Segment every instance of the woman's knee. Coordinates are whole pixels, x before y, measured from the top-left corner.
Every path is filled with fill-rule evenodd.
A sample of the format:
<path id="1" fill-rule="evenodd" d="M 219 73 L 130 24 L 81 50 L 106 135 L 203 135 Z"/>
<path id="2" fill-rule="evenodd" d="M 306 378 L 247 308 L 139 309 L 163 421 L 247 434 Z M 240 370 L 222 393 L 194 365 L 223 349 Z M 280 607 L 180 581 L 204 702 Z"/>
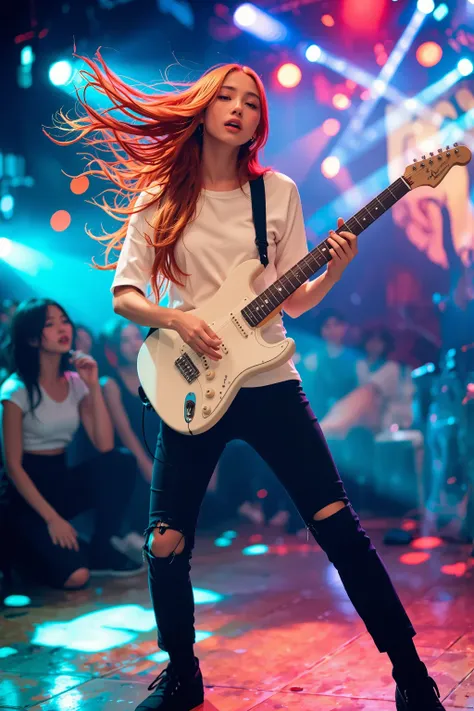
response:
<path id="1" fill-rule="evenodd" d="M 150 534 L 147 546 L 153 556 L 159 558 L 166 558 L 173 554 L 178 554 L 182 553 L 185 547 L 185 537 L 181 532 L 170 528 L 165 524 L 160 524 L 160 526 L 155 528 Z"/>
<path id="2" fill-rule="evenodd" d="M 80 588 L 86 585 L 89 580 L 90 576 L 89 570 L 86 568 L 78 568 L 68 577 L 63 586 L 66 589 L 73 589 Z"/>
<path id="3" fill-rule="evenodd" d="M 314 514 L 313 519 L 316 521 L 320 521 L 328 518 L 344 508 L 345 508 L 346 504 L 342 501 L 336 501 L 326 506 Z"/>

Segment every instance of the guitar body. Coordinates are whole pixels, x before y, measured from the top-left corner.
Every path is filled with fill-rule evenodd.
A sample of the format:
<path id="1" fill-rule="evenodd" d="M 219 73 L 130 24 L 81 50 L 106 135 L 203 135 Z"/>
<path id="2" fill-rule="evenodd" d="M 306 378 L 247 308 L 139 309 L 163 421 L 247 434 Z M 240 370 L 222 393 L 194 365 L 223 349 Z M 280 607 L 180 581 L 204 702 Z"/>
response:
<path id="1" fill-rule="evenodd" d="M 222 359 L 218 361 L 198 356 L 180 337 L 176 331 L 168 329 L 159 329 L 149 335 L 140 350 L 137 363 L 140 382 L 149 401 L 162 420 L 173 429 L 181 433 L 195 435 L 205 432 L 214 426 L 227 410 L 245 381 L 258 373 L 270 370 L 289 360 L 294 353 L 295 345 L 293 339 L 285 338 L 276 343 L 268 343 L 262 336 L 260 327 L 250 327 L 239 312 L 256 297 L 252 284 L 263 268 L 258 260 L 249 260 L 236 268 L 209 302 L 204 306 L 191 312 L 206 322 L 222 340 L 221 351 Z M 264 325 L 279 318 L 278 314 Z"/>

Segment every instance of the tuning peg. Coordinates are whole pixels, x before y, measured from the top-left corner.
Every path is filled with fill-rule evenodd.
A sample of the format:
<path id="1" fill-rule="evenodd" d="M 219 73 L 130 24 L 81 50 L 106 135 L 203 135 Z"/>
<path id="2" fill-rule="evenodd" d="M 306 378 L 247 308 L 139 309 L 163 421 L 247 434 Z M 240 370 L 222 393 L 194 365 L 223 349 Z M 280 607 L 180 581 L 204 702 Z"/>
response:
<path id="1" fill-rule="evenodd" d="M 422 158 L 422 160 L 425 160 L 426 159 L 426 155 L 423 155 Z"/>
<path id="2" fill-rule="evenodd" d="M 415 159 L 414 157 L 413 162 L 416 163 L 417 161 L 416 157 Z"/>
<path id="3" fill-rule="evenodd" d="M 458 147 L 458 143 L 454 143 L 454 147 Z"/>
<path id="4" fill-rule="evenodd" d="M 430 153 L 431 158 L 434 154 L 433 152 L 430 152 Z"/>
<path id="5" fill-rule="evenodd" d="M 449 150 L 450 148 L 450 147 L 448 144 L 446 147 L 446 150 Z"/>
<path id="6" fill-rule="evenodd" d="M 438 153 L 442 153 L 442 148 L 439 148 L 438 151 Z"/>

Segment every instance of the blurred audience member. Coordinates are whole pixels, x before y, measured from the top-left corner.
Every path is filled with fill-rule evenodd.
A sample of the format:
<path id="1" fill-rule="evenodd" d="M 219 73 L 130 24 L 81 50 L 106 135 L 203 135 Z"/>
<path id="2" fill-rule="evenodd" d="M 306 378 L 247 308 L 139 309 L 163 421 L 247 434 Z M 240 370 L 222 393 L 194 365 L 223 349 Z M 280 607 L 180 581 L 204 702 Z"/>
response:
<path id="1" fill-rule="evenodd" d="M 86 584 L 90 574 L 132 575 L 142 568 L 112 547 L 111 540 L 121 522 L 134 485 L 135 467 L 123 467 L 117 452 L 113 450 L 113 429 L 99 384 L 97 364 L 91 357 L 71 350 L 74 332 L 73 326 L 64 309 L 53 300 L 31 299 L 19 305 L 11 325 L 10 364 L 11 374 L 0 389 L 2 447 L 8 479 L 7 498 L 8 535 L 2 539 L 17 548 L 18 562 L 50 585 L 63 588 L 79 588 Z M 85 466 L 69 468 L 66 462 L 66 450 L 81 422 L 99 454 Z M 70 521 L 77 514 L 90 508 L 95 510 L 95 527 L 89 550 L 85 549 Z"/>
<path id="2" fill-rule="evenodd" d="M 318 334 L 321 339 L 315 355 L 315 361 L 312 371 L 312 378 L 314 382 L 311 387 L 313 408 L 317 417 L 322 418 L 328 413 L 332 406 L 344 397 L 357 386 L 356 359 L 355 349 L 345 346 L 345 340 L 348 329 L 348 322 L 341 313 L 333 309 L 328 309 L 321 312 L 318 321 Z"/>
<path id="3" fill-rule="evenodd" d="M 145 434 L 146 442 L 156 443 L 160 420 L 154 411 L 143 413 L 143 406 L 138 390 L 140 385 L 137 372 L 137 356 L 143 341 L 143 335 L 139 327 L 120 317 L 116 317 L 108 323 L 100 338 L 109 373 L 101 379 L 104 396 L 115 430 L 116 444 L 127 448 L 134 455 L 139 472 L 128 512 L 128 528 L 130 532 L 122 539 L 122 544 L 116 540 L 115 544 L 125 550 L 129 548 L 141 549 L 145 540 L 141 534 L 146 528 L 148 520 L 149 499 L 153 460 L 146 448 L 144 443 L 143 422 L 147 425 Z"/>
<path id="4" fill-rule="evenodd" d="M 94 355 L 95 347 L 95 341 L 93 333 L 88 327 L 82 324 L 75 324 L 75 334 L 74 345 L 75 349 L 87 355 Z"/>

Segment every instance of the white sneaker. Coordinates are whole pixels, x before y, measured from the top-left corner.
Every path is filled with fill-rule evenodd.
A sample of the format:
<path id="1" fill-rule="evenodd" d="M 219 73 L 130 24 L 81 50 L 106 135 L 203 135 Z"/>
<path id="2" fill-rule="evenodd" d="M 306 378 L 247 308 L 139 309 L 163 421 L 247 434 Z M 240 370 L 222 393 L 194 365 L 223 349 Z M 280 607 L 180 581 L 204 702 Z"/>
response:
<path id="1" fill-rule="evenodd" d="M 135 532 L 131 532 L 122 538 L 115 536 L 111 538 L 112 545 L 120 552 L 136 562 L 143 562 L 142 549 L 145 542 L 144 537 Z"/>

